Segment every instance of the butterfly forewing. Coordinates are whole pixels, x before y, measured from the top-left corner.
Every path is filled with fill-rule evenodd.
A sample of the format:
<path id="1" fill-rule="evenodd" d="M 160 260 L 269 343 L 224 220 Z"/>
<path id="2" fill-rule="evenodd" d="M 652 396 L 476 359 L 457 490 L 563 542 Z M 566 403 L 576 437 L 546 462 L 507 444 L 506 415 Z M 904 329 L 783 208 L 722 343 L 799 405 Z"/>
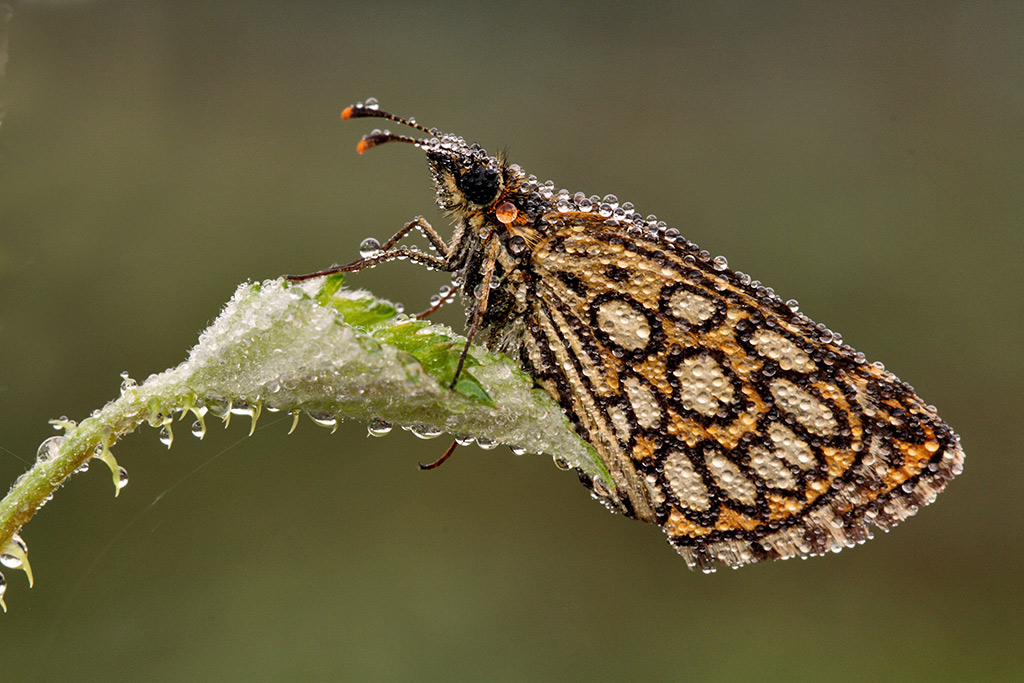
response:
<path id="1" fill-rule="evenodd" d="M 711 560 L 737 565 L 766 557 L 818 554 L 868 539 L 867 520 L 883 526 L 894 523 L 934 497 L 963 457 L 953 434 L 907 385 L 834 340 L 832 333 L 794 311 L 770 292 L 704 255 L 689 242 L 609 226 L 598 215 L 569 213 L 560 216 L 532 254 L 535 290 L 530 300 L 524 356 L 534 376 L 560 401 L 580 430 L 602 456 L 619 490 L 611 504 L 638 518 L 659 523 L 686 559 L 709 569 Z"/>

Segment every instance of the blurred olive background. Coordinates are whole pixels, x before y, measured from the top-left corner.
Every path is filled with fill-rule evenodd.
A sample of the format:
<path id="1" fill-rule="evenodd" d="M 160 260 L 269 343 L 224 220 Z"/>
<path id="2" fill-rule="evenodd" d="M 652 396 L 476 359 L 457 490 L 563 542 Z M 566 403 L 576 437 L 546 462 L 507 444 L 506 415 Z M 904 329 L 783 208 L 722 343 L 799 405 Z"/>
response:
<path id="1" fill-rule="evenodd" d="M 37 584 L 8 569 L 7 614 L 0 616 L 1 676 L 17 680 L 576 679 L 1011 679 L 1022 674 L 1022 279 L 1024 171 L 1024 4 L 1008 3 L 549 3 L 544 4 L 50 1 L 13 3 L 0 149 L 0 480 L 14 482 L 60 415 L 79 420 L 117 395 L 122 370 L 140 379 L 178 363 L 239 283 L 355 259 L 361 238 L 384 238 L 420 212 L 442 229 L 424 161 L 413 147 L 386 147 L 359 158 L 354 144 L 375 122 L 338 120 L 343 106 L 374 95 L 385 108 L 470 138 L 573 191 L 616 194 L 771 286 L 913 385 L 963 437 L 967 469 L 928 510 L 862 547 L 825 558 L 768 564 L 706 576 L 689 571 L 656 529 L 610 515 L 549 459 L 467 447 L 436 472 L 417 471 L 449 444 L 399 433 L 373 440 L 360 423 L 345 423 L 333 434 L 307 421 L 288 437 L 289 422 L 266 414 L 250 439 L 244 419 L 197 442 L 182 423 L 169 453 L 147 427 L 114 449 L 132 479 L 118 499 L 102 465 L 72 479 L 24 530 Z M 404 263 L 350 279 L 419 311 L 446 277 Z M 440 318 L 462 325 L 452 306 Z"/>

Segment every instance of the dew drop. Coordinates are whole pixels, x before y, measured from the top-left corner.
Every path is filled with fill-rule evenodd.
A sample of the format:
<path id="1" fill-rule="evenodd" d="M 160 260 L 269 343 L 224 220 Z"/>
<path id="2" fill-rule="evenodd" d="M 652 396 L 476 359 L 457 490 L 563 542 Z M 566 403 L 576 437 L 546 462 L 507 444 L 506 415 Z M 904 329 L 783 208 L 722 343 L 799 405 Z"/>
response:
<path id="1" fill-rule="evenodd" d="M 28 551 L 27 545 L 18 533 L 14 533 L 10 540 L 23 554 L 27 555 Z"/>
<path id="2" fill-rule="evenodd" d="M 120 375 L 122 379 L 120 390 L 120 393 L 123 395 L 137 387 L 137 382 L 129 376 L 128 371 L 123 371 Z"/>
<path id="3" fill-rule="evenodd" d="M 199 439 L 203 439 L 205 435 L 206 431 L 204 420 L 198 419 L 193 422 L 191 429 L 191 432 L 193 436 Z"/>
<path id="4" fill-rule="evenodd" d="M 231 413 L 231 401 L 211 401 L 205 405 L 209 413 L 223 421 L 227 422 Z"/>
<path id="5" fill-rule="evenodd" d="M 48 438 L 41 443 L 37 450 L 36 457 L 36 461 L 40 463 L 48 462 L 56 457 L 61 447 L 66 440 L 66 436 L 57 435 Z"/>
<path id="6" fill-rule="evenodd" d="M 159 433 L 159 441 L 164 445 L 169 448 L 170 448 L 173 439 L 173 435 L 169 425 L 165 425 L 160 428 Z"/>
<path id="7" fill-rule="evenodd" d="M 308 411 L 307 413 L 314 423 L 320 426 L 333 429 L 337 428 L 337 419 L 333 414 L 323 411 Z"/>
<path id="8" fill-rule="evenodd" d="M 380 243 L 377 239 L 370 237 L 372 238 L 367 238 L 362 241 L 359 246 L 359 253 L 362 258 L 369 258 L 380 253 L 381 249 Z"/>
<path id="9" fill-rule="evenodd" d="M 377 110 L 379 107 L 378 102 L 376 98 L 371 97 L 366 99 L 364 106 L 367 109 Z"/>
<path id="10" fill-rule="evenodd" d="M 415 424 L 404 428 L 420 439 L 432 439 L 440 436 L 443 432 L 442 430 L 432 425 L 426 424 Z"/>
<path id="11" fill-rule="evenodd" d="M 252 417 L 255 413 L 255 409 L 247 403 L 232 404 L 229 411 L 233 414 Z"/>
<path id="12" fill-rule="evenodd" d="M 527 449 L 524 447 L 516 445 L 510 445 L 510 449 L 514 455 L 521 456 L 527 454 Z"/>
<path id="13" fill-rule="evenodd" d="M 612 491 L 606 482 L 596 477 L 593 481 L 593 491 L 599 496 L 607 498 L 612 495 Z"/>
<path id="14" fill-rule="evenodd" d="M 116 484 L 118 491 L 124 488 L 128 483 L 128 474 L 125 468 L 119 465 L 118 470 L 118 479 Z"/>
<path id="15" fill-rule="evenodd" d="M 393 427 L 389 422 L 379 418 L 372 419 L 367 427 L 368 435 L 376 437 L 384 437 L 392 431 Z"/>
<path id="16" fill-rule="evenodd" d="M 489 438 L 483 437 L 477 437 L 476 439 L 477 445 L 481 448 L 485 450 L 491 450 L 497 447 L 498 443 L 497 441 Z"/>
<path id="17" fill-rule="evenodd" d="M 514 221 L 518 214 L 518 208 L 512 202 L 503 202 L 495 208 L 495 216 L 497 220 L 504 224 L 508 224 Z"/>

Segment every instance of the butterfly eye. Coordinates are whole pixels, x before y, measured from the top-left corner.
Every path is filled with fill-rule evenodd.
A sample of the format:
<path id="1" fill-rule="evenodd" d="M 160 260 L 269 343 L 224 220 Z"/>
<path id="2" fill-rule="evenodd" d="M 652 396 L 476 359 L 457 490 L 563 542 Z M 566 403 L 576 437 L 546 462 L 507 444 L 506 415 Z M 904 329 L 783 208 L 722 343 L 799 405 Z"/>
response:
<path id="1" fill-rule="evenodd" d="M 494 200 L 498 194 L 500 189 L 498 170 L 490 166 L 474 165 L 457 177 L 456 184 L 469 202 L 483 206 L 488 204 Z"/>

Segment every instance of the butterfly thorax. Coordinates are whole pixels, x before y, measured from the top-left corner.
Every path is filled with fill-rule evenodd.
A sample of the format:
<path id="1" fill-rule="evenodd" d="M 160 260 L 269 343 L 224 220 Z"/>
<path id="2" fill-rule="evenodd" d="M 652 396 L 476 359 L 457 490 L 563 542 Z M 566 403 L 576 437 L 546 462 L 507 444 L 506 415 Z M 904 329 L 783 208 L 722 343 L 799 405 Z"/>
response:
<path id="1" fill-rule="evenodd" d="M 555 207 L 549 196 L 545 196 L 535 177 L 527 176 L 518 165 L 507 164 L 499 157 L 490 156 L 476 145 L 467 146 L 462 139 L 448 136 L 447 142 L 427 151 L 439 206 L 453 217 L 454 228 L 445 269 L 453 273 L 463 295 L 468 323 L 476 313 L 484 286 L 489 289 L 486 306 L 482 312 L 481 331 L 483 341 L 490 349 L 508 353 L 515 349 L 521 336 L 521 325 L 517 325 L 528 304 L 532 287 L 531 260 L 536 245 L 543 240 Z M 489 260 L 488 243 L 495 240 L 492 271 L 484 267 Z"/>

